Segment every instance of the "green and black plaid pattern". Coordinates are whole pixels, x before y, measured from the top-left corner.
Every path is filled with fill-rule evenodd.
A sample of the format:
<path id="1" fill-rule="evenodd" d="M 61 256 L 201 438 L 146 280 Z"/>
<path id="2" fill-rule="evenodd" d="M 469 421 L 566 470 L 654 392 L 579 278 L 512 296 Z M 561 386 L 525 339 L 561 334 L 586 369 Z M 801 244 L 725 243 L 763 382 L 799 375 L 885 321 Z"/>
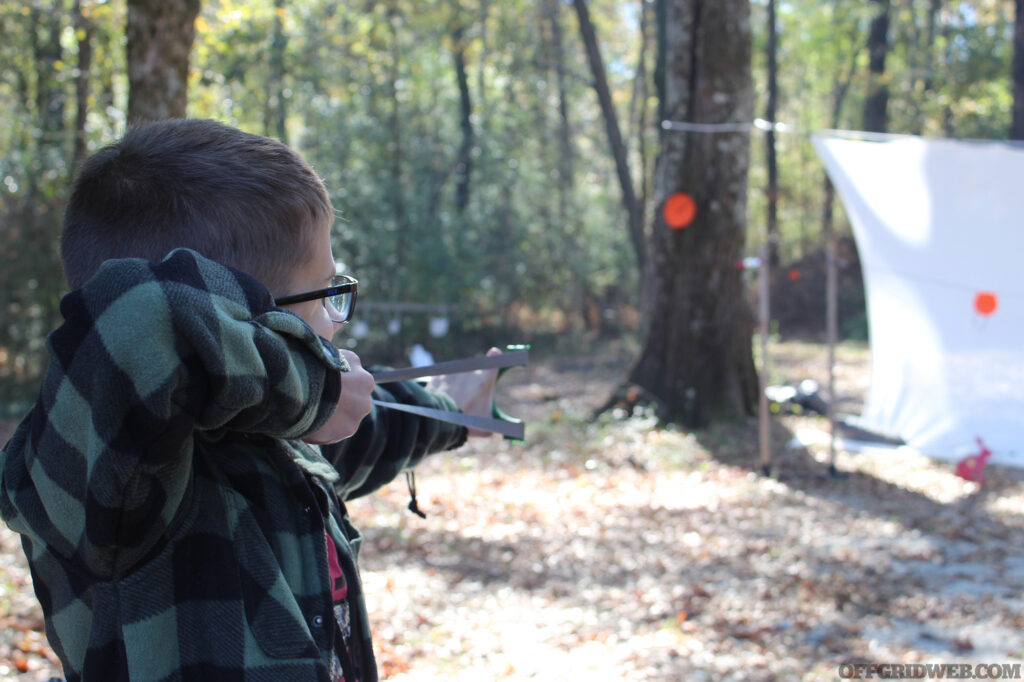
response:
<path id="1" fill-rule="evenodd" d="M 336 493 L 350 497 L 379 487 L 430 452 L 461 444 L 465 430 L 373 413 L 353 439 L 330 449 L 331 465 L 318 449 L 294 439 L 319 427 L 335 409 L 345 360 L 295 315 L 274 307 L 267 290 L 252 278 L 181 249 L 159 264 L 130 259 L 108 262 L 91 281 L 61 301 L 65 322 L 48 340 L 51 362 L 39 399 L 0 455 L 0 514 L 22 537 L 51 642 L 70 680 L 325 680 L 335 639 L 324 533 L 331 533 L 347 580 L 357 637 L 354 652 L 368 681 L 376 677 L 356 563 L 359 540 Z M 450 400 L 404 384 L 393 398 L 452 410 Z"/>

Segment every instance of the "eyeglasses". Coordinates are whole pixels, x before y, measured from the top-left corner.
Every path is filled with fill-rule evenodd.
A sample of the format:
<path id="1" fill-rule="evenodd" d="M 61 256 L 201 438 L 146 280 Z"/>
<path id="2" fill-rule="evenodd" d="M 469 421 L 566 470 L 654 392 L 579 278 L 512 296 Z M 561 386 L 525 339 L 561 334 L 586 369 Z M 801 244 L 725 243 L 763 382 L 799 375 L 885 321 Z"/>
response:
<path id="1" fill-rule="evenodd" d="M 279 306 L 289 304 L 321 299 L 330 319 L 334 322 L 341 323 L 349 320 L 354 310 L 358 284 L 357 280 L 347 275 L 336 275 L 331 281 L 331 286 L 313 291 L 286 296 L 276 299 L 275 304 Z"/>

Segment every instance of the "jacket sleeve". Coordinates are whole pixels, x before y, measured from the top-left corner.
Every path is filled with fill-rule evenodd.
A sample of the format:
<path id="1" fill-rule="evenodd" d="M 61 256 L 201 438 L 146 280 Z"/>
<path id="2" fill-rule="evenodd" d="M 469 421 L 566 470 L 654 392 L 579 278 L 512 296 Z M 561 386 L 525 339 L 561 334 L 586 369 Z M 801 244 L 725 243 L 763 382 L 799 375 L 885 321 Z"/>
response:
<path id="1" fill-rule="evenodd" d="M 9 525 L 100 576 L 114 576 L 136 564 L 159 540 L 176 514 L 191 475 L 192 440 L 202 431 L 212 438 L 228 431 L 292 438 L 318 428 L 332 414 L 340 393 L 340 372 L 349 369 L 340 354 L 295 315 L 274 307 L 268 292 L 257 280 L 186 250 L 177 250 L 160 264 L 132 258 L 108 261 L 90 281 L 61 300 L 64 322 L 46 341 L 51 361 L 37 402 L 0 456 L 0 511 Z"/>
<path id="2" fill-rule="evenodd" d="M 321 447 L 324 455 L 341 476 L 335 487 L 341 499 L 352 499 L 371 493 L 386 484 L 405 471 L 414 468 L 429 454 L 457 448 L 465 443 L 467 436 L 466 427 L 375 406 L 352 437 L 335 444 Z M 379 400 L 409 404 L 456 412 L 458 408 L 454 401 L 444 393 L 429 390 L 417 381 L 402 381 L 376 387 L 372 396 Z"/>

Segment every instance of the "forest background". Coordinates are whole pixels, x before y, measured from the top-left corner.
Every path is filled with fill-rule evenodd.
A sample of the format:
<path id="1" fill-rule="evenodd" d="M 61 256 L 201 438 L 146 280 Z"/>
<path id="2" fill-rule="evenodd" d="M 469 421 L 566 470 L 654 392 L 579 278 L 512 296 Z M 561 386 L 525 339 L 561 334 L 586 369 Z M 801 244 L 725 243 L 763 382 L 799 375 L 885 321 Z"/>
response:
<path id="1" fill-rule="evenodd" d="M 177 28 L 189 32 L 186 112 L 277 137 L 298 149 L 324 178 L 338 212 L 334 251 L 361 281 L 358 317 L 369 333 L 339 336 L 368 362 L 399 362 L 411 343 L 424 342 L 440 359 L 504 342 L 528 342 L 550 355 L 503 380 L 503 406 L 529 423 L 528 442 L 478 441 L 454 457 L 432 458 L 418 471 L 426 521 L 406 512 L 407 494 L 400 484 L 354 502 L 366 539 L 361 556 L 381 672 L 388 679 L 595 679 L 833 680 L 845 661 L 1023 661 L 1024 481 L 1019 470 L 998 470 L 982 488 L 955 476 L 948 465 L 911 457 L 841 453 L 790 447 L 795 433 L 823 428 L 818 416 L 781 414 L 771 421 L 775 474 L 766 477 L 753 456 L 759 435 L 751 419 L 701 430 L 659 429 L 648 412 L 591 417 L 645 342 L 643 293 L 654 270 L 640 265 L 636 236 L 664 235 L 663 193 L 691 188 L 659 181 L 658 160 L 683 133 L 663 128 L 665 45 L 684 41 L 712 72 L 720 60 L 741 77 L 721 98 L 751 120 L 716 118 L 706 109 L 694 123 L 744 123 L 731 137 L 685 132 L 691 150 L 707 139 L 711 154 L 688 166 L 688 182 L 721 177 L 723 139 L 737 158 L 739 236 L 692 284 L 691 295 L 718 303 L 711 287 L 738 258 L 770 249 L 773 330 L 784 337 L 824 335 L 825 244 L 839 242 L 841 332 L 849 339 L 868 335 L 856 248 L 806 135 L 816 129 L 844 128 L 962 138 L 1024 139 L 1024 48 L 1024 0 L 590 0 L 380 0 L 376 1 L 0 0 L 0 409 L 0 416 L 19 416 L 39 385 L 45 334 L 57 324 L 64 285 L 58 254 L 59 223 L 73 170 L 86 154 L 119 136 L 132 116 L 131 9 L 197 11 Z M 0 679 L 31 682 L 60 673 L 15 535 L 0 527 Z M 779 377 L 825 379 L 822 347 L 793 341 L 772 346 Z M 842 344 L 838 362 L 843 406 L 857 411 L 868 383 L 869 355 L 862 344 Z M 716 18 L 720 34 L 698 40 L 672 27 L 667 10 Z M 703 220 L 706 197 L 697 194 L 699 217 L 677 240 L 714 250 L 721 227 Z M 146 97 L 159 105 L 174 87 L 159 80 Z M 756 301 L 756 276 L 743 273 L 745 303 Z M 721 48 L 732 28 L 751 52 Z M 451 323 L 445 337 L 431 336 L 430 322 L 443 317 Z M 736 319 L 749 363 L 752 327 Z M 679 71 L 673 78 L 703 85 L 706 74 Z M 700 306 L 668 296 L 685 317 Z M 15 421 L 0 419 L 0 443 Z M 423 306 L 397 313 L 392 303 Z M 782 124 L 753 126 L 756 117 Z"/>
<path id="2" fill-rule="evenodd" d="M 441 357 L 505 339 L 578 355 L 613 341 L 638 349 L 642 275 L 630 240 L 620 171 L 609 148 L 608 122 L 595 93 L 595 76 L 572 4 L 553 0 L 433 0 L 339 3 L 327 0 L 239 2 L 207 0 L 198 7 L 187 85 L 189 117 L 210 117 L 284 140 L 308 158 L 324 179 L 338 212 L 335 251 L 361 282 L 361 333 L 341 340 L 372 361 L 396 361 L 417 341 Z M 781 123 L 769 147 L 761 143 L 764 132 L 751 127 L 745 255 L 756 255 L 770 231 L 777 331 L 818 335 L 824 332 L 823 234 L 850 234 L 805 132 L 825 128 L 854 128 L 961 138 L 1007 138 L 1013 117 L 1014 0 L 795 0 L 750 2 L 755 112 Z M 58 305 L 65 288 L 58 256 L 59 223 L 73 170 L 83 157 L 125 130 L 129 106 L 126 0 L 34 0 L 0 4 L 0 112 L 6 124 L 0 136 L 0 405 L 14 415 L 33 394 L 45 362 L 42 343 L 59 318 Z M 594 0 L 588 4 L 642 222 L 656 223 L 655 162 L 663 138 L 657 86 L 661 2 Z M 867 332 L 855 248 L 845 253 L 840 326 L 846 336 L 864 338 Z M 451 323 L 444 337 L 430 336 L 430 319 L 444 317 Z M 387 308 L 396 302 L 425 306 L 410 313 Z"/>

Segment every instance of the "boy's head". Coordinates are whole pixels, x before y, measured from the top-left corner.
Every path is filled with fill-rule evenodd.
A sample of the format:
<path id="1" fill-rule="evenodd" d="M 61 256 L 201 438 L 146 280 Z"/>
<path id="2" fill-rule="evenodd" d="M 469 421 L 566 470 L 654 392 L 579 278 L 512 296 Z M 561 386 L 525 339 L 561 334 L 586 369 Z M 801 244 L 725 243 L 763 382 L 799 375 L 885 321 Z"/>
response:
<path id="1" fill-rule="evenodd" d="M 181 119 L 155 122 L 130 128 L 121 140 L 98 151 L 84 163 L 75 180 L 65 216 L 60 251 L 68 284 L 73 290 L 89 279 L 107 258 L 138 257 L 157 262 L 175 248 L 186 247 L 258 278 L 277 296 L 285 291 L 295 272 L 313 258 L 333 220 L 333 209 L 321 180 L 299 155 L 275 139 L 252 135 L 214 121 Z"/>

